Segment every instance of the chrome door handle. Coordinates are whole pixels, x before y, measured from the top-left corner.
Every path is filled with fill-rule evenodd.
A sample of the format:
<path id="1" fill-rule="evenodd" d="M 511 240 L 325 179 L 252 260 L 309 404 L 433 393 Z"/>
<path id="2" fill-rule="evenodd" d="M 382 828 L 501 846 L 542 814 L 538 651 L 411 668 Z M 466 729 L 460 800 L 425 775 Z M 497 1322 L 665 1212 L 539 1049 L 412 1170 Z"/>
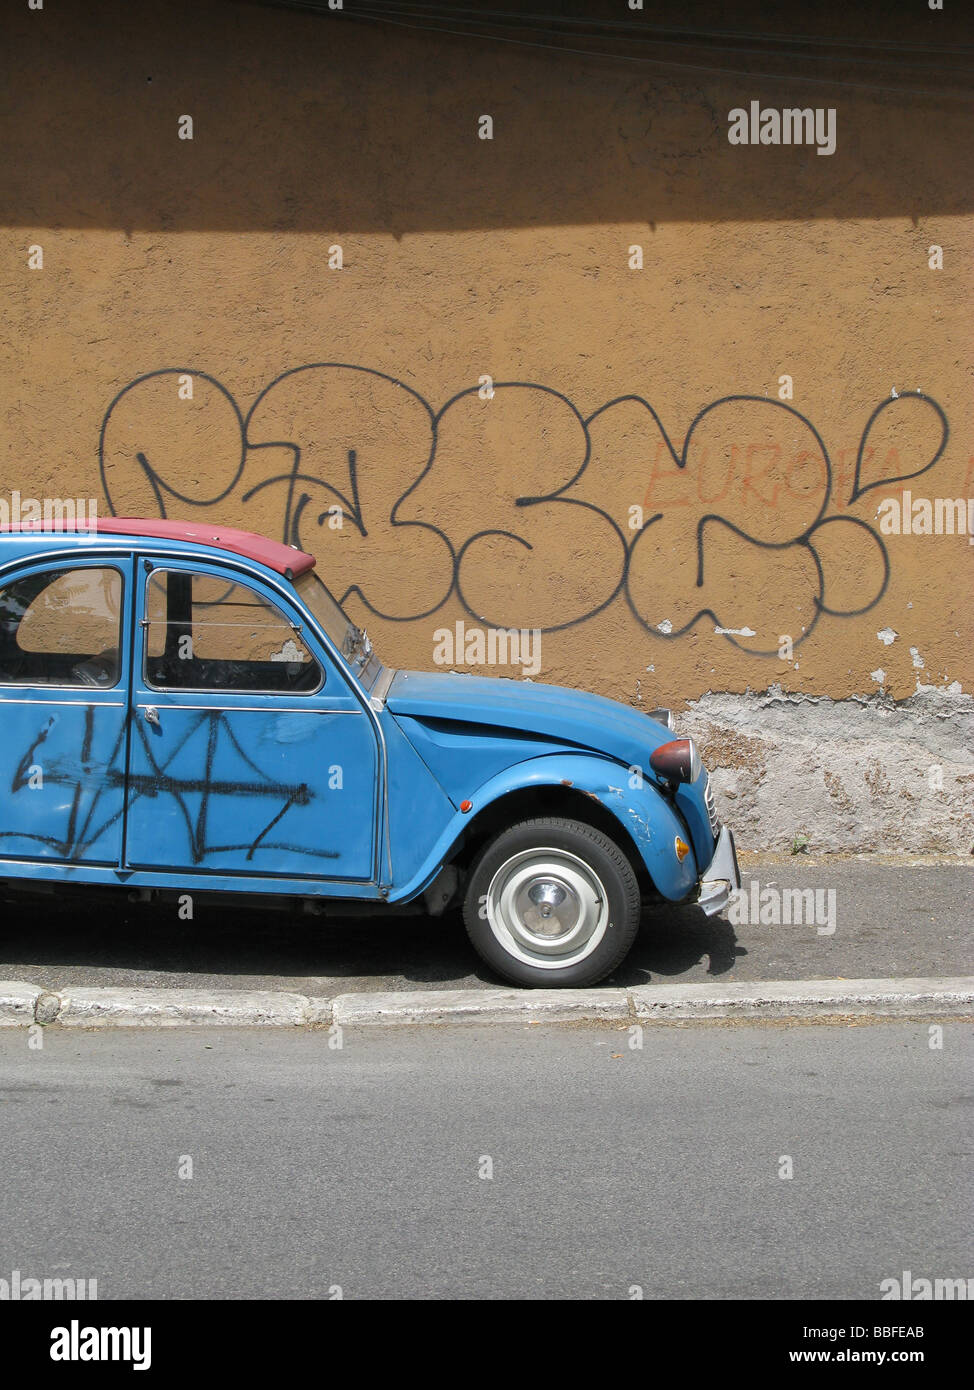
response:
<path id="1" fill-rule="evenodd" d="M 145 720 L 151 724 L 160 725 L 160 718 L 158 708 L 152 705 L 142 707 Z"/>

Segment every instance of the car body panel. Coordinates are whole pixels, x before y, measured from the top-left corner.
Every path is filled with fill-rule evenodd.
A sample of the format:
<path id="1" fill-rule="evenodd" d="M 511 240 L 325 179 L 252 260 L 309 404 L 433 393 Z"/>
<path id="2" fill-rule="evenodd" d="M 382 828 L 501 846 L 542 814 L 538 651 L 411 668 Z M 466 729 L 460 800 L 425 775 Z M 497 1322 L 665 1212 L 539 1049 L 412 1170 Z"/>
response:
<path id="1" fill-rule="evenodd" d="M 98 690 L 82 684 L 33 685 L 28 682 L 0 684 L 0 861 L 43 860 L 56 872 L 63 865 L 120 865 L 124 814 L 126 742 L 128 719 L 128 645 L 123 639 L 118 648 L 120 658 L 118 680 L 112 687 Z M 118 554 L 72 556 L 71 567 L 117 571 L 121 578 L 121 632 L 128 630 L 132 587 L 132 557 Z M 10 577 L 25 582 L 50 570 L 49 562 L 37 563 L 36 547 L 28 547 Z"/>
<path id="2" fill-rule="evenodd" d="M 320 689 L 308 694 L 272 694 L 225 690 L 160 690 L 149 685 L 143 661 L 136 661 L 132 686 L 133 714 L 127 785 L 125 864 L 131 868 L 169 868 L 180 871 L 353 879 L 368 882 L 374 878 L 378 792 L 378 745 L 371 719 L 315 633 L 303 632 L 303 640 L 325 675 Z M 200 574 L 222 580 L 226 568 L 203 559 L 155 561 L 142 553 L 137 566 L 136 631 L 146 622 L 145 599 L 149 574 Z M 298 627 L 308 627 L 302 610 L 274 595 L 275 607 Z M 270 596 L 264 585 L 253 583 L 258 594 Z"/>
<path id="3" fill-rule="evenodd" d="M 451 845 L 466 826 L 468 817 L 462 816 L 420 754 L 392 716 L 386 711 L 380 718 L 388 759 L 388 852 L 383 875 L 383 887 L 391 901 L 406 901 L 419 894 L 441 866 L 436 847 L 443 843 Z M 415 885 L 412 893 L 403 892 L 406 885 Z"/>
<path id="4" fill-rule="evenodd" d="M 455 809 L 506 768 L 541 756 L 579 753 L 579 747 L 557 740 L 524 734 L 512 729 L 494 725 L 482 727 L 462 720 L 438 719 L 423 720 L 396 714 L 394 720 L 443 789 Z"/>
<path id="5" fill-rule="evenodd" d="M 394 714 L 419 719 L 446 719 L 486 728 L 503 728 L 522 733 L 538 734 L 549 741 L 600 751 L 626 765 L 646 767 L 649 754 L 671 737 L 669 732 L 642 713 L 601 696 L 553 685 L 452 673 L 396 672 L 385 702 Z"/>

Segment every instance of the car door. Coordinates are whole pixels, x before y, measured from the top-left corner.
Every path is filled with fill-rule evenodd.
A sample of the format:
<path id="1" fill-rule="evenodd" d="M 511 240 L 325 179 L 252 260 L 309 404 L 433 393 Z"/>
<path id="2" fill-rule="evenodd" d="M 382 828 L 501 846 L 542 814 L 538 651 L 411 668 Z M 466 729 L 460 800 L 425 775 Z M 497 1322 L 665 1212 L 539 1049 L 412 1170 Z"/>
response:
<path id="1" fill-rule="evenodd" d="M 132 560 L 130 556 L 63 557 L 20 567 L 0 584 L 0 860 L 57 862 L 69 865 L 120 866 L 123 830 L 128 659 L 123 633 L 130 631 L 126 615 L 131 593 Z"/>
<path id="2" fill-rule="evenodd" d="M 301 610 L 287 597 L 235 565 L 143 557 L 139 559 L 136 611 L 139 650 L 134 663 L 124 862 L 129 866 L 213 875 L 373 881 L 374 877 L 378 794 L 378 745 L 373 723 L 326 648 L 306 626 Z"/>

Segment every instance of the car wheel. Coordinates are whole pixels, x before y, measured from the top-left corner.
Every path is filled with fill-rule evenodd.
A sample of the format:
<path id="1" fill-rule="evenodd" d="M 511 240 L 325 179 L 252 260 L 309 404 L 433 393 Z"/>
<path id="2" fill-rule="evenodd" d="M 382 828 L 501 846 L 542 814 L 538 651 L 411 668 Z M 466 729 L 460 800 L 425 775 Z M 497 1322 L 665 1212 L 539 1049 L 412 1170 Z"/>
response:
<path id="1" fill-rule="evenodd" d="M 538 987 L 562 987 L 591 985 L 612 972 L 628 953 L 640 925 L 640 893 L 636 876 L 627 856 L 607 835 L 583 823 L 558 818 L 525 821 L 499 834 L 482 850 L 471 868 L 464 905 L 466 931 L 479 954 L 496 972 L 517 984 Z"/>

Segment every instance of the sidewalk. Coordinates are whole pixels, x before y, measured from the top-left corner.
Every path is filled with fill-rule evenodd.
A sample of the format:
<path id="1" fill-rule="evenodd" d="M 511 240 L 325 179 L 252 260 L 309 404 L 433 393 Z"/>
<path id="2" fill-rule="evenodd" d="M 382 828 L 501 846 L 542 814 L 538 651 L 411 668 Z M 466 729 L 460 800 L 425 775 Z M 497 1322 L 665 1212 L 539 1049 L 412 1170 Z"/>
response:
<path id="1" fill-rule="evenodd" d="M 798 925 L 709 919 L 697 908 L 661 908 L 649 913 L 630 957 L 615 975 L 592 990 L 516 990 L 489 976 L 469 947 L 458 917 L 334 920 L 285 911 L 241 910 L 227 903 L 194 903 L 194 921 L 180 921 L 174 904 L 139 906 L 118 900 L 65 897 L 21 901 L 4 913 L 0 970 L 0 1024 L 74 1026 L 132 1025 L 343 1026 L 453 1022 L 615 1021 L 619 1024 L 716 1018 L 797 1018 L 875 1015 L 974 1017 L 974 875 L 968 863 L 912 864 L 766 857 L 743 872 L 749 907 L 768 904 L 771 917 L 783 889 L 814 889 L 821 914 Z"/>
<path id="2" fill-rule="evenodd" d="M 174 904 L 131 905 L 126 900 L 51 897 L 19 900 L 0 918 L 0 980 L 21 981 L 54 991 L 77 987 L 180 988 L 209 991 L 283 991 L 313 998 L 352 993 L 496 988 L 502 982 L 490 976 L 469 945 L 458 917 L 338 920 L 287 911 L 242 911 L 236 904 L 196 901 L 193 921 L 180 921 Z M 974 863 L 910 866 L 853 860 L 817 861 L 801 856 L 744 870 L 745 888 L 755 877 L 759 890 L 808 887 L 835 894 L 835 932 L 821 935 L 815 925 L 731 925 L 725 918 L 709 919 L 696 908 L 661 908 L 648 914 L 629 958 L 604 985 L 622 987 L 829 979 L 952 978 L 974 974 Z"/>

